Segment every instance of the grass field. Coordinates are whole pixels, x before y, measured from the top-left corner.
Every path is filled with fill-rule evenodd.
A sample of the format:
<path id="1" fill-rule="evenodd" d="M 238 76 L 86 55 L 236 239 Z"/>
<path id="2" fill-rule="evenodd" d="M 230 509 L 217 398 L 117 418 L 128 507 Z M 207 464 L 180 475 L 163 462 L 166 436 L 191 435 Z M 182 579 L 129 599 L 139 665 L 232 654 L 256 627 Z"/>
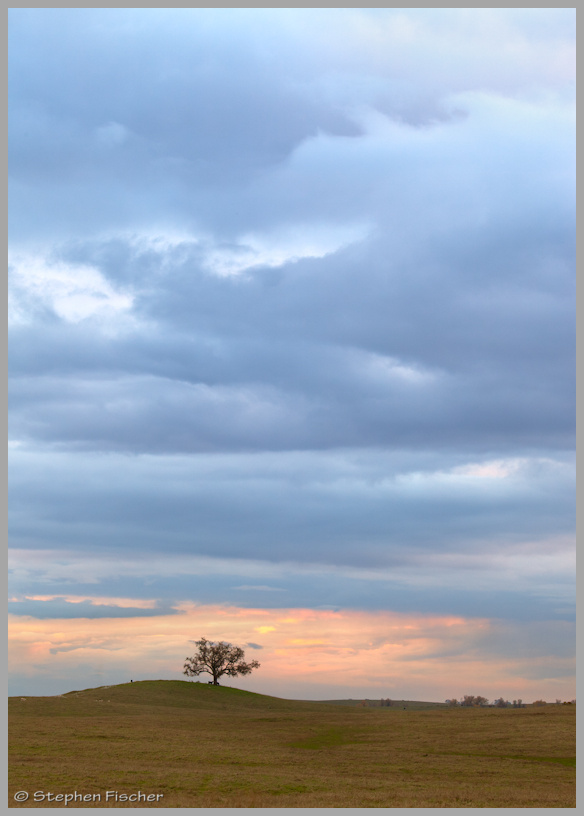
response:
<path id="1" fill-rule="evenodd" d="M 363 707 L 359 705 L 289 701 L 230 688 L 183 681 L 147 681 L 69 693 L 60 697 L 11 698 L 9 702 L 10 753 L 9 807 L 63 807 L 64 800 L 35 801 L 35 792 L 93 797 L 92 801 L 70 801 L 69 807 L 545 807 L 575 807 L 575 706 L 528 707 L 521 709 L 416 707 Z M 139 792 L 155 797 L 150 802 L 122 799 Z M 14 798 L 16 791 L 28 791 L 29 800 L 18 803 Z"/>

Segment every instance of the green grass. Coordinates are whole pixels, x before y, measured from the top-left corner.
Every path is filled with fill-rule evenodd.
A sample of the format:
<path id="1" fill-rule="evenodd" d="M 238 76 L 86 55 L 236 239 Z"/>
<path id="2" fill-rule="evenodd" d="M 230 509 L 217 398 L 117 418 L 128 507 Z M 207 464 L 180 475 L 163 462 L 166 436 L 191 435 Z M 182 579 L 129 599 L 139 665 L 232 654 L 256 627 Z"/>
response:
<path id="1" fill-rule="evenodd" d="M 73 692 L 59 697 L 9 699 L 10 752 L 9 807 L 63 807 L 63 802 L 33 800 L 34 791 L 101 795 L 101 801 L 73 802 L 72 807 L 575 807 L 575 706 L 548 706 L 536 709 L 451 709 L 435 704 L 411 703 L 411 707 L 363 707 L 358 700 L 338 704 L 284 700 L 227 687 L 180 681 L 147 681 Z M 158 802 L 104 801 L 106 792 L 164 794 Z M 15 791 L 29 791 L 30 799 L 20 804 L 13 799 Z"/>

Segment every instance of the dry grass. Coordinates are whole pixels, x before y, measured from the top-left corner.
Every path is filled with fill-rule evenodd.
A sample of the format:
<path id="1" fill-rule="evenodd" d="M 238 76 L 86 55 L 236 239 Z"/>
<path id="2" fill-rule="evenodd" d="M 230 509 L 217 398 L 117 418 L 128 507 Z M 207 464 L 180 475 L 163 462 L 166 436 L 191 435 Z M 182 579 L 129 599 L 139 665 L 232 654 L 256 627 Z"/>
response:
<path id="1" fill-rule="evenodd" d="M 469 807 L 575 807 L 575 706 L 553 706 L 519 709 L 432 709 L 366 708 L 281 700 L 234 689 L 179 681 L 148 681 L 48 698 L 10 699 L 10 807 L 63 807 L 63 802 L 34 801 L 34 792 L 101 794 L 101 801 L 70 803 L 72 807 Z M 104 801 L 106 792 L 164 794 L 158 803 Z M 20 804 L 12 797 L 17 790 L 29 791 L 30 799 Z"/>

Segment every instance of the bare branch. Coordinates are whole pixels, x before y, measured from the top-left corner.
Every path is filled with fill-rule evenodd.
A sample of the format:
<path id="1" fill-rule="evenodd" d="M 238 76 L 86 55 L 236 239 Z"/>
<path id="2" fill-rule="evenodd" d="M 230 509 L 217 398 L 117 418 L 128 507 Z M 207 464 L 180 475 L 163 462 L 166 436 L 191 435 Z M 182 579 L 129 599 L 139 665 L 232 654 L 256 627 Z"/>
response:
<path id="1" fill-rule="evenodd" d="M 245 654 L 242 648 L 226 642 L 212 642 L 203 637 L 194 643 L 198 648 L 194 656 L 186 658 L 183 673 L 188 676 L 197 676 L 202 673 L 209 673 L 213 678 L 213 683 L 218 686 L 218 679 L 224 675 L 234 677 L 240 675 L 247 675 L 261 666 L 256 659 L 248 663 L 244 661 Z"/>

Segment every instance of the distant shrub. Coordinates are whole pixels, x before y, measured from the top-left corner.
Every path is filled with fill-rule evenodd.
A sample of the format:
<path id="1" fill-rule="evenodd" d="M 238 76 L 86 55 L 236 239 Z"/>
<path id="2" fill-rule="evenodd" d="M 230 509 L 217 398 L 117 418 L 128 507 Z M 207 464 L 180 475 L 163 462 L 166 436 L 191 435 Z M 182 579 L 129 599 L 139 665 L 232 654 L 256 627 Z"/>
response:
<path id="1" fill-rule="evenodd" d="M 496 707 L 503 708 L 510 707 L 511 703 L 507 700 L 505 700 L 502 696 L 494 701 L 494 706 Z"/>
<path id="2" fill-rule="evenodd" d="M 464 695 L 460 705 L 466 707 L 480 706 L 484 706 L 488 704 L 488 699 L 479 695 L 475 696 L 471 695 Z"/>

